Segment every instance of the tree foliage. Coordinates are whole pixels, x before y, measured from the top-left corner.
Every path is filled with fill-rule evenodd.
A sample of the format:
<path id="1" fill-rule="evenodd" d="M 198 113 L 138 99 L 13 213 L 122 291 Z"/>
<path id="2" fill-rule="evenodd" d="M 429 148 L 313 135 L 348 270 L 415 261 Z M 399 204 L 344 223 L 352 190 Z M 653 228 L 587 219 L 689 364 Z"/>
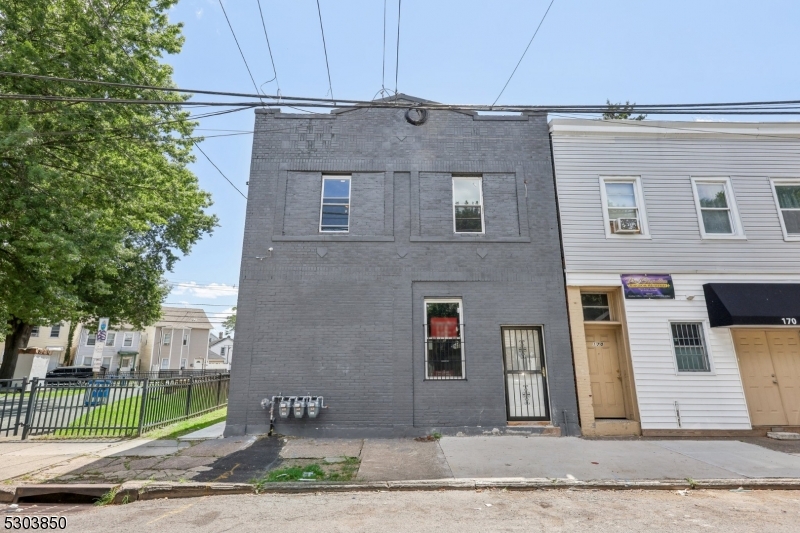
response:
<path id="1" fill-rule="evenodd" d="M 13 374 L 17 348 L 26 346 L 31 325 L 110 317 L 114 323 L 127 322 L 139 328 L 158 319 L 161 303 L 169 290 L 162 275 L 206 233 L 212 231 L 217 219 L 205 212 L 212 202 L 187 167 L 192 157 L 194 123 L 178 104 L 183 97 L 174 93 L 0 76 L 0 93 L 165 100 L 176 104 L 154 105 L 125 105 L 49 102 L 29 100 L 0 100 L 0 316 L 6 317 L 6 350 L 0 378 Z M 162 55 L 179 53 L 183 42 L 180 25 L 168 22 L 167 11 L 178 0 L 0 0 L 0 71 L 155 86 L 172 86 L 172 68 L 161 62 Z"/>
<path id="2" fill-rule="evenodd" d="M 233 332 L 235 332 L 236 320 L 236 311 L 237 309 L 235 305 L 232 309 L 233 313 L 226 318 L 222 323 L 222 326 L 225 331 L 225 335 L 229 335 Z"/>
<path id="3" fill-rule="evenodd" d="M 632 118 L 632 112 L 636 103 L 631 104 L 631 103 L 627 101 L 623 104 L 619 103 L 612 103 L 607 99 L 607 111 L 601 116 L 606 120 L 635 120 L 640 121 L 646 118 L 646 114 L 640 114 Z"/>

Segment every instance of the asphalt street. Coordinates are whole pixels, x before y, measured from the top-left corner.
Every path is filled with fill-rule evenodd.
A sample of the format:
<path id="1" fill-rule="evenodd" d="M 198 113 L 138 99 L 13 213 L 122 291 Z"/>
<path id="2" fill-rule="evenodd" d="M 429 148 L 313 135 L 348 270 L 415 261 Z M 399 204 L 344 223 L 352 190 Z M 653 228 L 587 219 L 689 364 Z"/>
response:
<path id="1" fill-rule="evenodd" d="M 762 531 L 795 533 L 800 522 L 800 491 L 638 491 L 545 490 L 524 492 L 484 490 L 474 491 L 318 493 L 314 494 L 220 496 L 190 499 L 154 500 L 101 508 L 97 507 L 71 516 L 68 531 L 91 533 L 107 533 L 111 527 L 117 533 L 152 531 L 168 531 L 172 533 L 207 532 L 251 532 L 278 531 L 282 533 L 303 532 L 384 532 L 403 531 L 444 533 L 452 532 L 521 531 L 529 532 L 594 531 L 600 532 L 657 531 L 724 531 L 728 533 Z"/>

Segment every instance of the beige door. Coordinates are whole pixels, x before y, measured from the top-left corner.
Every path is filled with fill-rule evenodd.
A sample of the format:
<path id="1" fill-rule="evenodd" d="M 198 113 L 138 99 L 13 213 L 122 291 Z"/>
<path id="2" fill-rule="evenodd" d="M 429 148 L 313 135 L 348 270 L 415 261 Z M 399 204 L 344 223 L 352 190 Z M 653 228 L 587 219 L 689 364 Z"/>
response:
<path id="1" fill-rule="evenodd" d="M 775 370 L 770 352 L 766 330 L 733 329 L 732 331 L 747 403 L 752 425 L 756 426 L 769 425 L 787 425 L 787 418 L 784 410 Z"/>
<path id="2" fill-rule="evenodd" d="M 800 330 L 767 330 L 766 335 L 776 376 L 784 410 L 788 425 L 800 425 Z"/>
<path id="3" fill-rule="evenodd" d="M 596 418 L 622 418 L 626 416 L 618 347 L 616 327 L 607 327 L 587 326 L 585 330 L 594 413 Z"/>

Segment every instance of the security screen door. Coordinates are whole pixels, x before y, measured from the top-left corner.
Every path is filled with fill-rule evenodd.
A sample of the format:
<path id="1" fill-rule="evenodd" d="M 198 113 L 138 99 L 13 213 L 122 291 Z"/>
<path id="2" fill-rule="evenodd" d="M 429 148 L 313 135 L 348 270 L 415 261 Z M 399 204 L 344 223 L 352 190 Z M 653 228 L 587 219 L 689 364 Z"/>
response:
<path id="1" fill-rule="evenodd" d="M 543 354 L 543 347 L 540 327 L 531 326 L 521 327 L 502 327 L 504 363 L 506 386 L 507 412 L 509 421 L 522 420 L 548 420 L 546 373 Z"/>

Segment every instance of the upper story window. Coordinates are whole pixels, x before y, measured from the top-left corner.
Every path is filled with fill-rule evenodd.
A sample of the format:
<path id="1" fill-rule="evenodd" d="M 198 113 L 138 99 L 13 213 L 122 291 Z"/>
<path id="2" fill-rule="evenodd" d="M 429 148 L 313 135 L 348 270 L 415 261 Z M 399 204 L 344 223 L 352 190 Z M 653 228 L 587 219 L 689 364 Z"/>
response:
<path id="1" fill-rule="evenodd" d="M 96 334 L 94 333 L 89 333 L 87 334 L 87 338 L 86 345 L 89 346 L 94 346 L 96 343 Z"/>
<path id="2" fill-rule="evenodd" d="M 453 177 L 453 194 L 454 228 L 455 233 L 484 233 L 484 216 L 482 186 L 482 177 Z"/>
<path id="3" fill-rule="evenodd" d="M 189 341 L 189 334 L 188 332 L 184 332 L 183 335 L 182 345 L 187 346 Z"/>
<path id="4" fill-rule="evenodd" d="M 743 236 L 742 227 L 739 219 L 735 201 L 730 182 L 728 178 L 693 178 L 692 181 L 697 211 L 700 222 L 700 230 L 703 238 L 714 238 Z"/>
<path id="5" fill-rule="evenodd" d="M 62 325 L 59 324 L 52 326 L 50 332 L 50 338 L 58 338 L 60 335 L 61 326 Z"/>
<path id="6" fill-rule="evenodd" d="M 39 337 L 40 327 L 38 326 L 32 326 L 30 337 Z"/>
<path id="7" fill-rule="evenodd" d="M 800 240 L 800 180 L 773 180 L 774 193 L 780 214 L 780 220 L 785 240 Z"/>
<path id="8" fill-rule="evenodd" d="M 351 187 L 351 178 L 348 176 L 323 176 L 321 205 L 320 214 L 320 232 L 349 232 L 349 227 L 350 197 Z"/>
<path id="9" fill-rule="evenodd" d="M 648 232 L 641 183 L 639 177 L 621 178 L 606 178 L 600 177 L 603 212 L 606 229 L 606 236 L 647 236 Z"/>
<path id="10" fill-rule="evenodd" d="M 163 333 L 162 342 L 163 345 L 169 345 L 171 342 L 171 338 L 172 334 L 170 333 Z"/>
<path id="11" fill-rule="evenodd" d="M 222 346 L 224 347 L 221 347 L 220 354 L 221 356 L 225 356 L 226 352 L 226 347 Z"/>
<path id="12" fill-rule="evenodd" d="M 105 346 L 115 346 L 116 334 L 116 332 L 108 332 L 107 334 Z"/>
<path id="13" fill-rule="evenodd" d="M 602 293 L 596 294 L 581 294 L 581 299 L 584 321 L 610 321 L 611 317 L 608 294 Z"/>
<path id="14" fill-rule="evenodd" d="M 129 332 L 127 332 L 123 334 L 123 347 L 131 347 L 133 343 L 133 333 Z"/>

